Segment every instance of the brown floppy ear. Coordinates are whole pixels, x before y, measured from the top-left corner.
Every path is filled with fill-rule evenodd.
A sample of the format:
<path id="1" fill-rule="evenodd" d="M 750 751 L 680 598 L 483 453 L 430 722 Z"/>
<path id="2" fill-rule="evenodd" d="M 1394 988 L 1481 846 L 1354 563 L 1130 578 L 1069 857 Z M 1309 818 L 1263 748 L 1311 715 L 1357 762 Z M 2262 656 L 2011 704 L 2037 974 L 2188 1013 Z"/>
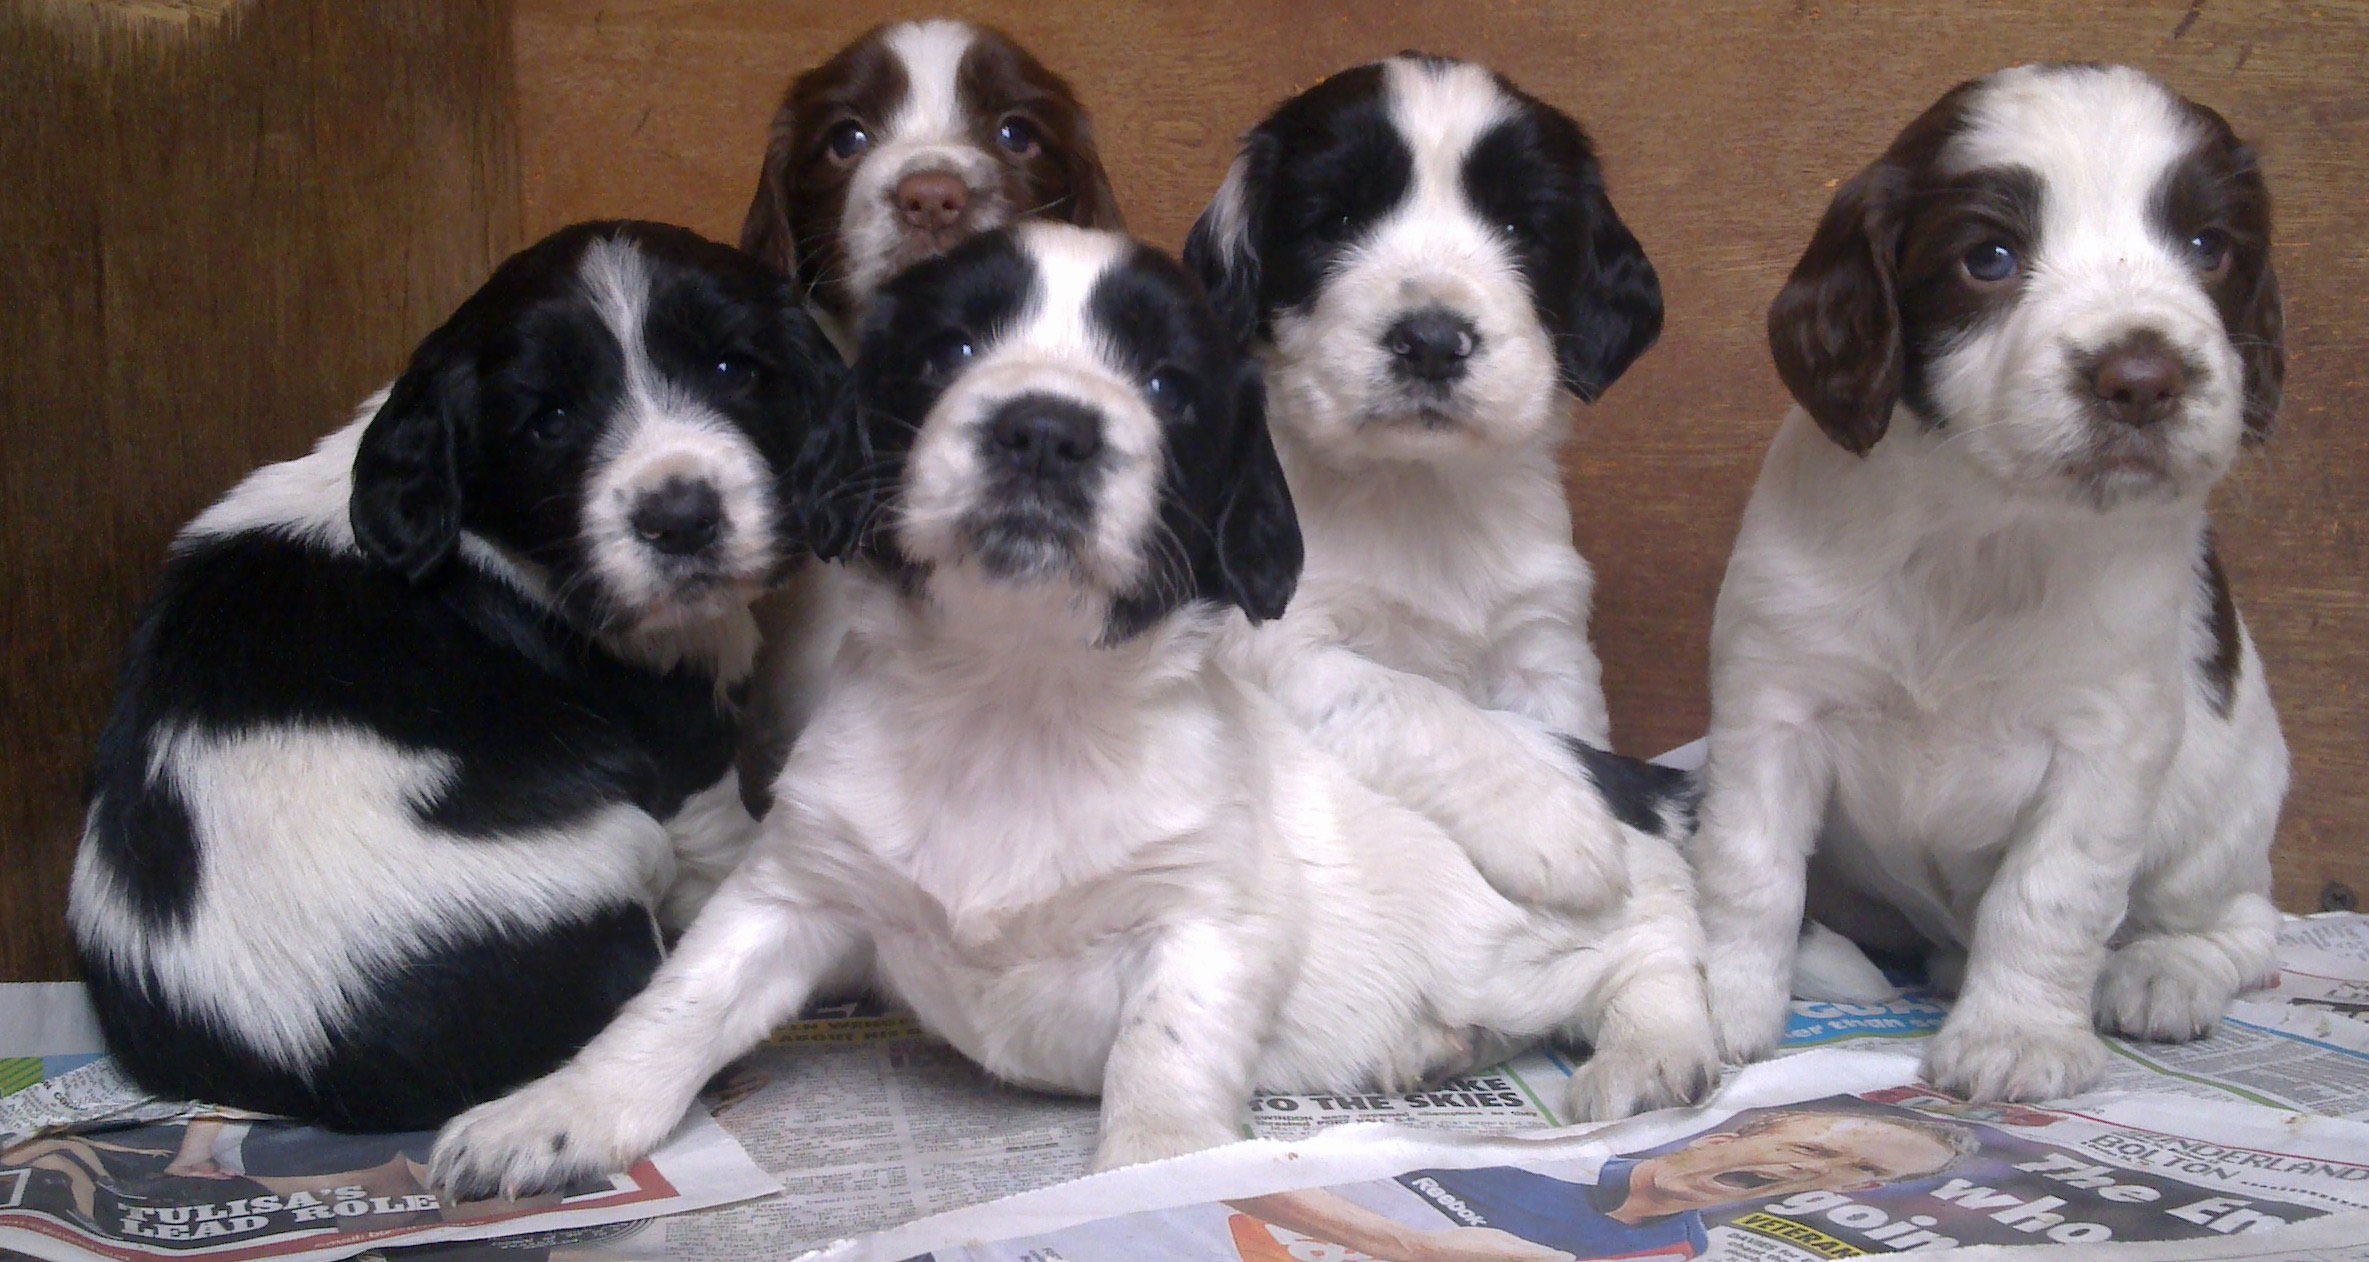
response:
<path id="1" fill-rule="evenodd" d="M 2238 348 L 2244 368 L 2245 397 L 2244 416 L 2247 442 L 2264 442 L 2269 436 L 2283 397 L 2283 305 L 2276 275 L 2266 259 L 2251 295 L 2228 332 Z"/>
<path id="2" fill-rule="evenodd" d="M 1068 143 L 1065 147 L 1065 179 L 1071 193 L 1062 218 L 1077 226 L 1101 230 L 1124 230 L 1122 215 L 1097 148 L 1090 123 L 1080 108 L 1074 119 Z"/>
<path id="3" fill-rule="evenodd" d="M 790 96 L 785 94 L 772 119 L 768 143 L 758 182 L 741 229 L 740 248 L 789 276 L 796 276 L 797 265 L 794 234 L 788 219 L 795 119 Z"/>
<path id="4" fill-rule="evenodd" d="M 1768 311 L 1767 326 L 1774 363 L 1789 392 L 1836 444 L 1862 456 L 1883 437 L 1903 385 L 1905 358 L 1897 289 L 1897 266 L 1902 237 L 1901 195 L 1907 174 L 1887 156 L 1839 188 L 1810 243 Z"/>

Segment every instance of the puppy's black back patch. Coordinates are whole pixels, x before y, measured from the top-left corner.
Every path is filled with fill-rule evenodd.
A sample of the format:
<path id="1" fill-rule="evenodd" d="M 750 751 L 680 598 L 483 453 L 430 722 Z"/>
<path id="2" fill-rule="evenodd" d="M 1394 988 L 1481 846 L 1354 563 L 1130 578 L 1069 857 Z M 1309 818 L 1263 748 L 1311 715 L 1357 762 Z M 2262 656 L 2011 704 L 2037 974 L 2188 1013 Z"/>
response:
<path id="1" fill-rule="evenodd" d="M 364 1019 L 332 1034 L 330 1050 L 303 1074 L 269 1064 L 222 1026 L 165 998 L 145 971 L 121 967 L 103 952 L 84 950 L 84 970 L 108 1049 L 127 1075 L 142 1087 L 168 1097 L 197 1099 L 290 1116 L 349 1131 L 431 1130 L 467 1107 L 541 1076 L 590 1040 L 653 973 L 661 957 L 657 929 L 647 908 L 626 903 L 574 920 L 517 933 L 483 933 L 426 947 L 399 967 L 365 978 Z"/>
<path id="2" fill-rule="evenodd" d="M 1598 748 L 1585 741 L 1567 735 L 1562 738 L 1620 821 L 1635 829 L 1660 836 L 1672 836 L 1671 821 L 1691 819 L 1701 793 L 1693 773 L 1639 760 Z"/>

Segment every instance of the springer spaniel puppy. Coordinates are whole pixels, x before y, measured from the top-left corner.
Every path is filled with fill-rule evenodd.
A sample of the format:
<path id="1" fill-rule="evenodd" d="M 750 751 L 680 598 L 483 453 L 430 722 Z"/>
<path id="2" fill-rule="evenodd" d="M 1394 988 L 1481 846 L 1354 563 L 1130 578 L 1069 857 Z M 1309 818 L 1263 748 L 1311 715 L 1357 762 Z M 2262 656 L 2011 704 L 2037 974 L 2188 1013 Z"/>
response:
<path id="1" fill-rule="evenodd" d="M 2282 381 L 2280 299 L 2269 260 L 2270 206 L 2256 158 L 2219 115 L 2129 67 L 2054 65 L 2011 69 L 1959 86 L 1909 126 L 1882 157 L 1842 187 L 1768 315 L 1774 359 L 1795 400 L 1755 486 L 1716 609 L 1707 797 L 1698 847 L 1716 1017 L 1728 1056 L 1756 1057 L 1779 1036 L 1794 927 L 1808 910 L 1866 945 L 1928 953 L 1936 983 L 1960 994 L 1925 1063 L 1935 1085 L 1970 1098 L 2027 1100 L 2078 1092 L 2098 1080 L 2107 1053 L 2095 1029 L 2175 1041 L 2207 1033 L 2233 994 L 2271 974 L 2275 925 L 2268 857 L 2289 764 L 2258 656 L 2235 609 L 2207 524 L 2207 494 L 2273 422 Z"/>
<path id="2" fill-rule="evenodd" d="M 592 1037 L 659 964 L 658 909 L 684 922 L 754 835 L 731 769 L 733 703 L 756 646 L 749 601 L 803 547 L 783 480 L 843 370 L 787 280 L 742 253 L 660 224 L 592 223 L 566 229 L 511 258 L 417 349 L 402 377 L 308 455 L 257 471 L 185 528 L 132 644 L 117 707 L 99 745 L 68 912 L 109 1049 L 142 1087 L 359 1130 L 423 1129 L 556 1065 Z"/>
<path id="3" fill-rule="evenodd" d="M 1263 417 L 1258 374 L 1177 263 L 1123 236 L 1036 222 L 978 238 L 891 281 L 879 296 L 835 431 L 849 475 L 882 472 L 876 512 L 830 498 L 817 543 L 853 548 L 863 580 L 838 679 L 784 772 L 762 836 L 645 991 L 587 1050 L 546 1079 L 453 1121 L 432 1159 L 441 1186 L 512 1194 L 624 1165 L 665 1139 L 706 1078 L 795 1012 L 819 979 L 856 960 L 929 1027 L 1000 1078 L 1041 1089 L 1102 1095 L 1101 1167 L 1128 1164 L 1234 1140 L 1252 1089 L 1396 1089 L 1500 1055 L 1512 1044 L 1566 1029 L 1597 1041 L 1600 1061 L 1634 1055 L 1631 1019 L 1694 993 L 1696 962 L 1629 939 L 1631 925 L 1538 917 L 1499 895 L 1429 821 L 1360 785 L 1211 652 L 1234 611 L 1268 620 L 1283 612 L 1301 565 L 1301 540 Z M 1592 1065 L 1573 1093 L 1592 1102 Z"/>
<path id="4" fill-rule="evenodd" d="M 1610 727 L 1587 625 L 1592 573 L 1576 549 L 1557 453 L 1570 433 L 1570 395 L 1593 400 L 1657 337 L 1663 312 L 1655 271 L 1609 201 L 1591 143 L 1575 121 L 1478 65 L 1410 54 L 1340 72 L 1282 105 L 1251 132 L 1184 252 L 1227 314 L 1265 360 L 1276 440 L 1307 540 L 1307 567 L 1292 611 L 1251 639 L 1243 667 L 1370 785 L 1424 811 L 1464 845 L 1498 889 L 1529 902 L 1599 908 L 1623 898 L 1640 862 L 1664 885 L 1687 880 L 1669 845 L 1634 835 L 1685 831 L 1685 778 L 1603 753 Z"/>
<path id="5" fill-rule="evenodd" d="M 742 247 L 794 276 L 841 346 L 877 289 L 893 274 L 974 234 L 1020 218 L 1041 217 L 1094 228 L 1121 228 L 1120 213 L 1095 145 L 1088 115 L 1067 82 L 997 30 L 943 19 L 879 25 L 791 83 L 773 120 L 770 143 L 742 231 Z M 825 687 L 851 600 L 845 578 L 833 567 L 806 565 L 758 609 L 763 636 L 740 767 L 752 803 L 762 810 L 771 780 Z"/>
<path id="6" fill-rule="evenodd" d="M 791 82 L 775 114 L 757 188 L 743 222 L 741 247 L 792 275 L 838 333 L 850 331 L 875 292 L 894 273 L 976 234 L 1020 218 L 1042 217 L 1094 228 L 1121 228 L 1119 210 L 1093 139 L 1089 117 L 1068 83 L 999 31 L 952 19 L 881 24 Z"/>

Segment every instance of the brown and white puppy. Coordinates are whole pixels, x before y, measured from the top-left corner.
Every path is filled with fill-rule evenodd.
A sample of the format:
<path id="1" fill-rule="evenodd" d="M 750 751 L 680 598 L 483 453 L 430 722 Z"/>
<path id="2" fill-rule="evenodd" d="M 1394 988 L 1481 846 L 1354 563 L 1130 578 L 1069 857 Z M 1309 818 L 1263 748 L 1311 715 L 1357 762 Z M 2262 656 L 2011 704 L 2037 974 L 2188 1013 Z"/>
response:
<path id="1" fill-rule="evenodd" d="M 1970 1098 L 2043 1098 L 2084 1090 L 2107 1060 L 2094 1026 L 2137 1037 L 2186 1040 L 2210 1029 L 2236 991 L 2271 974 L 2275 929 L 2268 857 L 2289 765 L 2259 659 L 2232 602 L 2206 521 L 2209 492 L 2272 424 L 2282 385 L 2280 300 L 2270 256 L 2270 203 L 2256 158 L 2219 115 L 2129 67 L 2047 65 L 2004 70 L 1951 91 L 1836 197 L 1768 317 L 1774 360 L 1796 402 L 1762 467 L 1718 601 L 1711 648 L 1713 718 L 1698 858 L 1716 1023 L 1729 1056 L 1756 1056 L 1778 1036 L 1795 931 L 1805 907 L 1862 943 L 1927 953 L 1937 983 L 1960 996 L 1926 1057 L 1931 1082 Z"/>
<path id="2" fill-rule="evenodd" d="M 852 349 L 849 336 L 883 282 L 908 266 L 1017 219 L 1044 218 L 1102 230 L 1124 227 L 1084 109 L 1067 82 L 1000 31 L 959 21 L 938 19 L 881 24 L 791 82 L 772 121 L 770 144 L 742 232 L 742 247 L 795 277 L 824 326 L 843 351 Z M 765 640 L 748 709 L 741 781 L 758 809 L 797 732 L 813 709 L 842 635 L 847 594 L 834 570 L 811 562 L 756 610 Z"/>
<path id="3" fill-rule="evenodd" d="M 741 246 L 797 278 L 814 305 L 846 332 L 886 278 L 979 232 L 1022 218 L 1041 217 L 1093 228 L 1119 229 L 1122 220 L 1094 142 L 1088 116 L 1067 82 L 1001 32 L 959 21 L 939 19 L 880 25 L 791 82 L 773 119 L 768 151 L 742 230 Z"/>

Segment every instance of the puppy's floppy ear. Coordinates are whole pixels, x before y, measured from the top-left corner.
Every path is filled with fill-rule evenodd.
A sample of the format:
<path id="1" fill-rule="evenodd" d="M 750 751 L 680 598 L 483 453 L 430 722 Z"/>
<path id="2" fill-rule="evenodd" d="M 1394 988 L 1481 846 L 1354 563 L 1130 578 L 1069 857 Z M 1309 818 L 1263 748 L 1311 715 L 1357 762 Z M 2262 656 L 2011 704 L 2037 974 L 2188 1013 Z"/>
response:
<path id="1" fill-rule="evenodd" d="M 1790 393 L 1836 444 L 1863 456 L 1885 433 L 1903 385 L 1905 357 L 1897 291 L 1897 264 L 1902 238 L 1901 192 L 1908 176 L 1888 155 L 1839 188 L 1808 246 L 1770 308 L 1766 323 L 1775 365 Z"/>
<path id="2" fill-rule="evenodd" d="M 1120 209 L 1094 139 L 1090 123 L 1082 112 L 1077 112 L 1069 129 L 1068 143 L 1063 146 L 1064 174 L 1070 193 L 1063 210 L 1062 219 L 1074 225 L 1099 230 L 1124 231 L 1124 224 Z"/>
<path id="3" fill-rule="evenodd" d="M 881 488 L 871 443 L 863 380 L 870 374 L 860 365 L 840 378 L 819 420 L 809 427 L 787 479 L 801 510 L 795 515 L 809 551 L 821 561 L 850 559 L 863 551 L 869 539 Z"/>
<path id="4" fill-rule="evenodd" d="M 361 436 L 353 469 L 349 513 L 355 539 L 364 554 L 419 584 L 436 572 L 457 548 L 462 507 L 461 432 L 474 408 L 474 387 L 468 362 L 445 348 L 443 330 L 424 343 Z"/>
<path id="5" fill-rule="evenodd" d="M 2268 190 L 2252 148 L 2233 142 L 2235 181 L 2258 256 L 2259 269 L 2233 314 L 2228 317 L 2226 332 L 2239 352 L 2243 366 L 2244 418 L 2248 443 L 2267 440 L 2282 402 L 2284 370 L 2283 305 L 2279 283 L 2268 255 L 2272 216 Z"/>
<path id="6" fill-rule="evenodd" d="M 1584 250 L 1585 267 L 1573 293 L 1571 309 L 1557 337 L 1557 354 L 1563 385 L 1584 402 L 1593 402 L 1657 339 L 1663 323 L 1663 302 L 1657 274 L 1642 248 L 1615 211 L 1598 174 L 1587 181 L 1586 194 L 1588 226 Z"/>
<path id="7" fill-rule="evenodd" d="M 792 202 L 791 176 L 795 119 L 791 96 L 786 94 L 775 112 L 769 130 L 769 139 L 756 188 L 742 224 L 739 248 L 767 262 L 786 275 L 796 276 L 797 264 L 794 234 L 787 216 Z"/>
<path id="8" fill-rule="evenodd" d="M 1255 224 L 1262 218 L 1278 149 L 1273 139 L 1261 132 L 1250 133 L 1214 198 L 1190 230 L 1182 251 L 1182 262 L 1199 279 L 1222 323 L 1241 345 L 1259 335 L 1264 316 L 1261 308 L 1262 268 L 1254 237 Z"/>
<path id="9" fill-rule="evenodd" d="M 1215 567 L 1197 578 L 1201 596 L 1240 607 L 1253 623 L 1281 617 L 1295 589 L 1303 563 L 1303 542 L 1292 500 L 1265 418 L 1263 381 L 1256 362 L 1245 358 L 1236 386 L 1235 444 L 1224 467 L 1233 481 L 1224 494 L 1213 526 Z"/>

